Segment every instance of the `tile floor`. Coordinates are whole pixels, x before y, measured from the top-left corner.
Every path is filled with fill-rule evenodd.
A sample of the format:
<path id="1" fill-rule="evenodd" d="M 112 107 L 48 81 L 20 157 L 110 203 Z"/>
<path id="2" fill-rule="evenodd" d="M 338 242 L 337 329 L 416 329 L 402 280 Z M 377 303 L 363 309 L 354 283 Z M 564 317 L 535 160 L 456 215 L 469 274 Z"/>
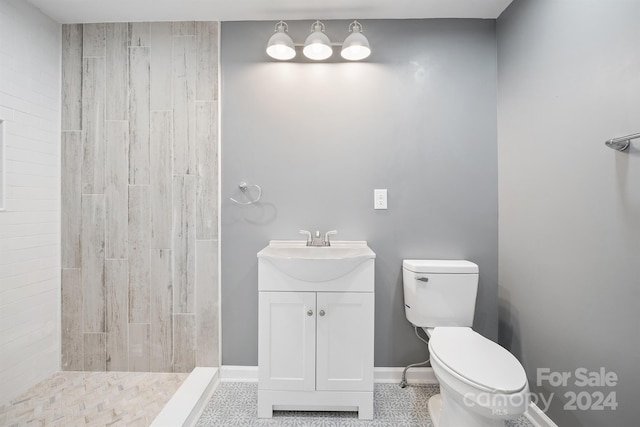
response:
<path id="1" fill-rule="evenodd" d="M 256 419 L 257 407 L 257 383 L 242 383 L 222 382 L 206 406 L 195 427 L 260 426 L 274 426 L 291 427 L 295 426 L 314 427 L 362 427 L 366 426 L 385 427 L 433 427 L 427 409 L 427 402 L 429 397 L 439 392 L 438 385 L 429 385 L 409 386 L 403 390 L 396 384 L 375 384 L 374 393 L 374 419 L 370 421 L 358 420 L 356 412 L 301 412 L 275 411 L 272 419 Z M 507 427 L 533 427 L 524 416 L 507 423 Z"/>
<path id="2" fill-rule="evenodd" d="M 27 426 L 68 427 L 82 426 L 89 427 L 147 427 L 187 377 L 187 373 L 143 373 L 121 372 L 61 372 L 40 383 L 10 402 L 0 406 L 0 426 L 10 427 Z"/>

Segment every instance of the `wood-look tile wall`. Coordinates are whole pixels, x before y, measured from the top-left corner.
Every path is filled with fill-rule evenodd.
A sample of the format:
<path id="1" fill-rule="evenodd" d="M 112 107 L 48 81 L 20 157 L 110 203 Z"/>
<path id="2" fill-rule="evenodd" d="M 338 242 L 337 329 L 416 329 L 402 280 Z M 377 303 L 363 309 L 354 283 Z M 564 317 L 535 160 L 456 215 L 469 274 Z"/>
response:
<path id="1" fill-rule="evenodd" d="M 63 25 L 62 89 L 62 365 L 64 370 L 95 370 L 189 372 L 196 366 L 219 366 L 218 240 L 217 194 L 218 188 L 218 22 L 178 22 L 170 23 L 123 23 Z"/>

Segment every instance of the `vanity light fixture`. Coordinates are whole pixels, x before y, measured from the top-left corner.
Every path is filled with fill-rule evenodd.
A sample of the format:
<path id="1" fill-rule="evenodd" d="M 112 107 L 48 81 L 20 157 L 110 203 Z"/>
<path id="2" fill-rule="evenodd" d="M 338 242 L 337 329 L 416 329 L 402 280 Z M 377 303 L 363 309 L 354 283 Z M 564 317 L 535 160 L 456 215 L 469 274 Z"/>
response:
<path id="1" fill-rule="evenodd" d="M 306 39 L 303 50 L 303 54 L 308 58 L 312 60 L 323 60 L 329 58 L 333 52 L 331 42 L 325 32 L 325 25 L 319 20 L 312 25 L 311 33 Z"/>
<path id="2" fill-rule="evenodd" d="M 371 52 L 368 40 L 362 33 L 363 26 L 355 19 L 354 22 L 349 25 L 349 32 L 351 33 L 344 41 L 341 52 L 341 56 L 345 59 L 353 61 L 361 60 L 367 58 Z"/>
<path id="3" fill-rule="evenodd" d="M 281 21 L 276 24 L 274 33 L 270 38 L 266 50 L 267 54 L 274 59 L 283 60 L 288 60 L 294 58 L 296 54 L 295 47 L 292 39 L 288 34 L 288 25 L 283 21 Z"/>
<path id="4" fill-rule="evenodd" d="M 293 59 L 296 55 L 296 47 L 303 47 L 303 53 L 306 58 L 315 61 L 321 61 L 327 59 L 333 55 L 333 46 L 341 46 L 341 57 L 350 61 L 357 61 L 367 58 L 371 53 L 370 45 L 368 40 L 362 32 L 363 26 L 358 21 L 354 21 L 348 26 L 349 34 L 342 44 L 332 43 L 325 32 L 325 26 L 321 21 L 317 20 L 311 25 L 311 33 L 306 39 L 304 45 L 300 44 L 295 44 L 288 33 L 288 26 L 284 21 L 280 21 L 276 24 L 274 33 L 268 41 L 266 52 L 271 57 L 278 60 L 288 60 Z"/>

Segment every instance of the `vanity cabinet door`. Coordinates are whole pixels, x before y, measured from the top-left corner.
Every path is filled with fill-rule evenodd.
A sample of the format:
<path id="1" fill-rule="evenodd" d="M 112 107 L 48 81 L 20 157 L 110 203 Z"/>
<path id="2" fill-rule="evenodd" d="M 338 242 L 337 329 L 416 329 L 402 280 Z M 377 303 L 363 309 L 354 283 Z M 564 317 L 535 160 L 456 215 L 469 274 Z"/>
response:
<path id="1" fill-rule="evenodd" d="M 326 293 L 318 292 L 317 297 L 317 341 L 316 390 L 353 391 L 373 391 L 374 335 L 374 293 Z"/>
<path id="2" fill-rule="evenodd" d="M 315 390 L 316 313 L 316 292 L 259 292 L 259 388 L 275 390 Z"/>

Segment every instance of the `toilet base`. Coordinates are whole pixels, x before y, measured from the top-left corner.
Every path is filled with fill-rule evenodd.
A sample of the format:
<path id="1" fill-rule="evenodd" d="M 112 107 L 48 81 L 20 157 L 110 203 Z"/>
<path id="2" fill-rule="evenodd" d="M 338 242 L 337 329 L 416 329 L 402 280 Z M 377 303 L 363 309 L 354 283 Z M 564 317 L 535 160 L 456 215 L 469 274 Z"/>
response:
<path id="1" fill-rule="evenodd" d="M 447 392 L 441 389 L 441 393 L 431 397 L 428 402 L 428 410 L 434 427 L 505 427 L 505 420 L 501 419 L 493 419 L 484 417 L 462 406 L 455 400 L 441 395 Z"/>

